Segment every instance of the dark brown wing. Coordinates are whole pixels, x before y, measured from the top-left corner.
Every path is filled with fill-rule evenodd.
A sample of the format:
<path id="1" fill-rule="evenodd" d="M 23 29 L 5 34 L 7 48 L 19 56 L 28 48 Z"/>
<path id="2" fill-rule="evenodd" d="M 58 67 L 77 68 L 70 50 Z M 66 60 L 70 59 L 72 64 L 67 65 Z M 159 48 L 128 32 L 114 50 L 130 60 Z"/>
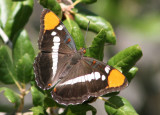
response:
<path id="1" fill-rule="evenodd" d="M 45 89 L 51 88 L 53 86 L 57 83 L 60 78 L 59 77 L 60 72 L 63 67 L 67 62 L 70 58 L 74 52 L 77 52 L 74 42 L 72 38 L 63 24 L 55 14 L 51 11 L 47 9 L 45 9 L 42 13 L 41 17 L 41 21 L 40 34 L 38 42 L 40 53 L 39 51 L 38 55 L 35 60 L 34 65 L 34 71 L 36 78 L 35 78 L 37 83 L 40 88 Z"/>
<path id="2" fill-rule="evenodd" d="M 123 88 L 127 86 L 127 81 L 124 75 L 117 70 L 109 66 L 104 64 L 104 63 L 94 59 L 93 58 L 83 57 L 83 59 L 78 63 L 74 66 L 72 68 L 69 72 L 56 86 L 51 93 L 54 100 L 55 100 L 59 103 L 67 105 L 70 104 L 78 104 L 82 103 L 87 100 L 90 96 L 95 97 L 97 97 L 105 94 L 110 92 L 119 91 Z M 121 81 L 116 81 L 119 80 Z"/>
<path id="3" fill-rule="evenodd" d="M 40 31 L 39 38 L 38 42 L 39 48 L 41 51 L 49 52 L 53 52 L 54 40 L 55 39 L 58 37 L 61 40 L 58 42 L 66 45 L 69 46 L 65 48 L 67 48 L 65 51 L 72 50 L 72 51 L 76 51 L 75 43 L 74 42 L 72 38 L 62 22 L 61 21 L 53 12 L 48 9 L 44 9 L 41 15 L 40 24 L 41 24 L 40 27 Z M 60 48 L 59 52 L 65 53 L 69 53 L 68 52 L 64 52 L 64 51 L 61 47 L 62 45 L 58 48 Z"/>

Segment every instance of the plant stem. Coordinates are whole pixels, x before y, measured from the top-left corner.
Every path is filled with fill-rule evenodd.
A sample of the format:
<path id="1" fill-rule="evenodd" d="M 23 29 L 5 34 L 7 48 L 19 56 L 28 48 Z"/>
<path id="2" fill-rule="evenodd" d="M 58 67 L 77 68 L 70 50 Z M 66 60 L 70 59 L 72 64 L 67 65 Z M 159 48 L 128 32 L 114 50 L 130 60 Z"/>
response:
<path id="1" fill-rule="evenodd" d="M 81 2 L 81 0 L 77 0 L 71 5 L 74 6 Z"/>
<path id="2" fill-rule="evenodd" d="M 11 42 L 6 34 L 2 29 L 1 27 L 0 29 L 0 35 L 2 38 L 5 44 L 7 44 L 11 49 L 12 47 L 12 42 Z"/>
<path id="3" fill-rule="evenodd" d="M 22 84 L 22 89 L 20 91 L 20 105 L 17 111 L 18 112 L 22 112 L 22 111 L 24 107 L 24 98 L 26 94 L 25 85 L 26 84 Z"/>

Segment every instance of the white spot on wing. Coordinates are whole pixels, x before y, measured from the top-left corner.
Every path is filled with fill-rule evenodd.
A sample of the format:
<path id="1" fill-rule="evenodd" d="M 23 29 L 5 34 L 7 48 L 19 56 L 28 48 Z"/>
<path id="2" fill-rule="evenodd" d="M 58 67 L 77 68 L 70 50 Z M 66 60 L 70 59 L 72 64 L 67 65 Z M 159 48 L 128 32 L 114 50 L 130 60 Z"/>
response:
<path id="1" fill-rule="evenodd" d="M 109 74 L 110 69 L 107 65 L 105 68 L 106 73 Z"/>
<path id="2" fill-rule="evenodd" d="M 53 76 L 55 76 L 56 75 L 58 60 L 58 52 L 60 43 L 58 42 L 60 42 L 60 38 L 57 36 L 56 35 L 53 39 L 53 43 L 52 52 L 53 50 L 52 55 L 52 61 L 53 65 L 52 63 Z M 54 34 L 52 31 L 51 36 L 52 34 L 53 33 Z M 55 77 L 53 77 L 53 78 L 54 78 Z"/>
<path id="3" fill-rule="evenodd" d="M 103 82 L 106 78 L 103 74 L 102 76 L 102 80 Z"/>
<path id="4" fill-rule="evenodd" d="M 86 77 L 82 76 L 81 77 L 82 82 L 85 82 L 85 78 Z"/>
<path id="5" fill-rule="evenodd" d="M 58 30 L 62 30 L 63 28 L 62 24 L 61 26 L 60 24 L 57 28 Z"/>
<path id="6" fill-rule="evenodd" d="M 63 83 L 59 85 L 70 85 L 82 82 L 90 81 L 89 82 L 93 80 L 96 80 L 101 78 L 101 76 L 99 72 L 92 72 L 91 74 L 83 75 L 85 76 L 80 76 L 70 80 L 63 82 L 65 83 Z M 106 79 L 104 75 L 102 75 L 102 80 L 105 80 Z"/>
<path id="7" fill-rule="evenodd" d="M 54 30 L 51 34 L 53 36 L 55 36 L 57 34 Z"/>
<path id="8" fill-rule="evenodd" d="M 95 78 L 97 81 L 100 77 L 100 73 L 99 72 L 95 72 Z"/>
<path id="9" fill-rule="evenodd" d="M 90 74 L 91 80 L 94 79 L 94 73 L 93 72 Z"/>
<path id="10" fill-rule="evenodd" d="M 56 35 L 53 39 L 53 42 L 58 43 L 60 42 L 60 38 L 57 36 Z"/>

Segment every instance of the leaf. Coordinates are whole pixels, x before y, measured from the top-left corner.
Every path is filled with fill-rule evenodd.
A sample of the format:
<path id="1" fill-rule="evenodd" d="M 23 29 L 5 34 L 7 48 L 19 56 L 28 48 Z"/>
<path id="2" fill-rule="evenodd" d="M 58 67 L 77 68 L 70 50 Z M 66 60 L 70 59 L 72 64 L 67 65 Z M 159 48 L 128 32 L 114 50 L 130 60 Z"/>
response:
<path id="1" fill-rule="evenodd" d="M 30 109 L 33 113 L 33 115 L 45 115 L 44 108 L 41 106 L 35 106 L 37 107 L 33 107 Z"/>
<path id="2" fill-rule="evenodd" d="M 89 4 L 96 2 L 98 0 L 80 0 L 80 1 L 84 3 Z M 78 0 L 77 0 L 77 1 L 78 1 Z"/>
<path id="3" fill-rule="evenodd" d="M 30 56 L 26 53 L 23 57 L 22 56 L 20 60 L 19 58 L 17 65 L 16 66 L 17 77 L 16 75 L 17 80 L 21 82 L 26 84 L 27 83 L 32 80 L 33 76 L 33 62 L 30 58 Z"/>
<path id="4" fill-rule="evenodd" d="M 9 14 L 11 10 L 10 11 L 12 4 L 12 0 L 0 0 L 0 13 L 1 11 L 0 15 L 0 19 L 2 27 L 4 28 L 7 20 L 9 16 Z"/>
<path id="5" fill-rule="evenodd" d="M 35 1 L 31 0 L 27 0 L 23 1 L 15 1 L 14 3 L 14 1 L 11 3 L 12 5 L 10 9 L 10 12 L 6 23 L 4 29 L 5 32 L 12 41 L 14 36 L 14 35 L 20 31 L 22 28 L 23 30 L 23 28 L 27 22 L 32 12 L 33 6 L 33 2 Z"/>
<path id="6" fill-rule="evenodd" d="M 29 56 L 32 62 L 34 59 L 34 55 L 35 57 L 33 46 L 32 48 L 31 40 L 30 42 L 29 37 L 26 31 L 24 30 L 23 30 L 15 36 L 15 39 L 13 43 L 13 58 L 15 65 L 19 60 L 20 59 L 27 53 Z"/>
<path id="7" fill-rule="evenodd" d="M 35 86 L 32 86 L 31 89 L 31 91 L 33 103 L 34 106 L 38 106 L 38 105 L 42 106 L 43 104 L 44 98 L 44 94 L 38 90 Z"/>
<path id="8" fill-rule="evenodd" d="M 102 61 L 103 60 L 104 52 L 103 54 L 104 49 L 105 39 L 106 36 L 105 31 L 103 28 L 96 36 L 95 38 L 94 36 L 94 40 L 93 40 L 91 45 L 88 50 L 89 50 L 88 53 L 89 51 L 89 55 L 87 56 L 92 57 L 94 58 Z"/>
<path id="9" fill-rule="evenodd" d="M 20 104 L 20 99 L 19 95 L 12 90 L 8 88 L 4 87 L 1 87 L 0 90 L 0 92 L 4 92 L 4 95 L 9 101 L 10 102 L 14 104 L 15 104 L 16 109 Z"/>
<path id="10" fill-rule="evenodd" d="M 131 81 L 134 77 L 138 70 L 138 68 L 136 67 L 132 67 L 127 73 L 125 73 L 126 78 L 127 77 L 128 82 L 132 82 Z"/>
<path id="11" fill-rule="evenodd" d="M 114 33 L 113 29 L 110 23 L 101 17 L 98 16 L 94 14 L 89 13 L 85 13 L 81 12 L 82 13 L 75 13 L 75 20 L 81 28 L 86 29 L 88 25 L 88 24 L 90 20 L 89 30 L 90 30 L 94 32 L 98 33 L 103 29 L 105 30 L 105 34 L 106 34 L 105 38 L 105 42 L 108 43 L 112 44 L 116 44 L 116 37 Z"/>
<path id="12" fill-rule="evenodd" d="M 39 1 L 42 6 L 51 10 L 56 14 L 58 15 L 61 11 L 61 8 L 58 2 L 56 1 L 58 0 L 39 0 Z"/>
<path id="13" fill-rule="evenodd" d="M 15 73 L 12 62 L 9 56 L 8 51 L 6 46 L 1 46 L 0 49 L 0 81 L 6 84 L 13 84 L 14 83 L 13 78 L 15 77 Z"/>
<path id="14" fill-rule="evenodd" d="M 82 47 L 85 47 L 84 42 L 84 38 L 82 33 L 81 30 L 77 24 L 77 23 L 72 20 L 66 20 L 63 22 L 69 32 L 73 38 L 76 45 L 76 48 L 79 49 Z"/>
<path id="15" fill-rule="evenodd" d="M 56 107 L 65 108 L 66 106 L 60 104 L 53 100 L 54 99 L 48 96 L 46 97 L 45 97 L 44 101 L 44 105 L 46 108 L 49 107 Z"/>
<path id="16" fill-rule="evenodd" d="M 109 98 L 109 100 L 105 102 L 105 109 L 108 114 L 109 115 L 138 115 L 132 106 L 125 98 L 118 96 L 111 96 L 113 97 Z"/>
<path id="17" fill-rule="evenodd" d="M 128 72 L 142 56 L 142 52 L 139 45 L 136 45 L 129 47 L 121 51 L 114 56 L 108 61 L 108 65 L 112 66 L 118 69 L 121 69 L 123 73 Z"/>
<path id="18" fill-rule="evenodd" d="M 81 104 L 79 105 L 69 105 L 62 115 L 86 115 L 87 110 L 88 111 L 91 111 L 92 113 L 92 115 L 96 115 L 96 111 L 97 112 L 95 108 L 93 106 L 86 104 Z"/>

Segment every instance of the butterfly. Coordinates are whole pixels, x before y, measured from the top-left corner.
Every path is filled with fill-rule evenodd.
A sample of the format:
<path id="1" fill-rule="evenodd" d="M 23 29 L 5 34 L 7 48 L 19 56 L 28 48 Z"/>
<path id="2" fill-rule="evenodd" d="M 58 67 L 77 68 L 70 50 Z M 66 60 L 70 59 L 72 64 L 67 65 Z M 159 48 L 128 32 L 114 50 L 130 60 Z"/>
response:
<path id="1" fill-rule="evenodd" d="M 73 105 L 82 103 L 87 100 L 91 97 L 98 97 L 108 93 L 113 92 L 119 91 L 125 88 L 129 84 L 126 78 L 121 72 L 114 68 L 108 65 L 103 62 L 96 59 L 84 56 L 86 52 L 86 48 L 82 48 L 79 50 L 77 50 L 73 39 L 62 22 L 52 11 L 48 9 L 44 9 L 41 15 L 40 24 L 40 33 L 38 43 L 39 49 L 40 51 L 35 59 L 34 66 L 35 80 L 37 84 L 41 89 L 46 90 L 52 88 L 51 95 L 53 99 L 57 102 L 61 104 L 67 105 L 71 104 Z"/>

